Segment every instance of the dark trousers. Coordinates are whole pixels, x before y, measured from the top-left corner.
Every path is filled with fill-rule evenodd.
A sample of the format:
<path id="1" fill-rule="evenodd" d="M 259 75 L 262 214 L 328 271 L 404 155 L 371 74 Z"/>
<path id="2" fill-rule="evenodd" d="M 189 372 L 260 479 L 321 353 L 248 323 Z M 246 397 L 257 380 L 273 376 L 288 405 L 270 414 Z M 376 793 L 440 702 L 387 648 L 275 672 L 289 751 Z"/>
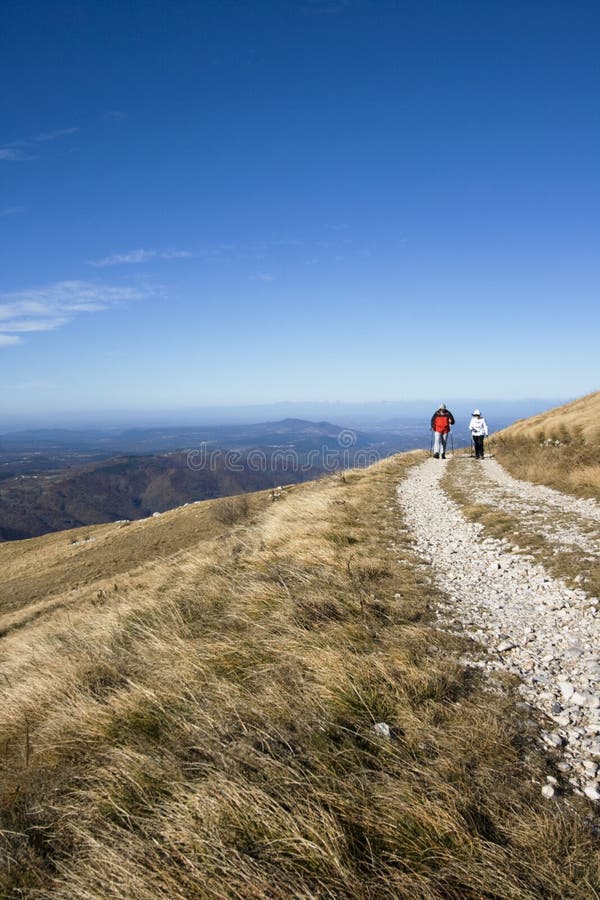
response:
<path id="1" fill-rule="evenodd" d="M 473 436 L 473 440 L 475 449 L 475 458 L 484 458 L 484 434 L 479 436 Z"/>

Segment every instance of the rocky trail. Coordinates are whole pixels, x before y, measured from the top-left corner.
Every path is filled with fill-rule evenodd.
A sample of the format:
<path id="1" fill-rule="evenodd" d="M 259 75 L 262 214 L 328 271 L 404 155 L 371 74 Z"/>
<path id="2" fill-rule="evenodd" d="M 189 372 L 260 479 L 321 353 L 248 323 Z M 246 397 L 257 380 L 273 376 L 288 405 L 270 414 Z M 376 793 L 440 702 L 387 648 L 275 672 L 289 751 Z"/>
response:
<path id="1" fill-rule="evenodd" d="M 543 711 L 553 725 L 541 733 L 546 744 L 562 752 L 558 767 L 562 780 L 594 801 L 600 801 L 600 602 L 584 590 L 586 561 L 596 557 L 600 548 L 600 507 L 594 501 L 576 499 L 547 488 L 514 480 L 492 458 L 481 461 L 459 456 L 445 462 L 431 458 L 413 469 L 398 488 L 398 499 L 420 555 L 431 568 L 432 577 L 448 599 L 438 607 L 438 620 L 445 628 L 470 636 L 487 650 L 482 659 L 470 659 L 471 664 L 513 673 L 521 679 L 521 691 L 527 704 Z M 540 532 L 552 552 L 567 549 L 580 555 L 582 574 L 579 587 L 569 587 L 561 578 L 553 577 L 533 556 L 514 546 L 509 537 L 489 537 L 481 524 L 469 521 L 445 488 L 456 488 L 467 502 L 487 504 L 510 513 L 525 530 Z M 552 797 L 561 785 L 550 776 L 542 791 L 546 797 Z"/>
<path id="2" fill-rule="evenodd" d="M 597 555 L 600 551 L 600 508 L 594 500 L 568 496 L 548 487 L 516 480 L 493 459 L 486 459 L 478 472 L 477 477 L 473 478 L 473 466 L 468 458 L 455 460 L 466 464 L 451 467 L 452 480 L 471 502 L 488 505 L 520 518 L 529 531 L 534 530 L 557 547 L 581 550 Z"/>

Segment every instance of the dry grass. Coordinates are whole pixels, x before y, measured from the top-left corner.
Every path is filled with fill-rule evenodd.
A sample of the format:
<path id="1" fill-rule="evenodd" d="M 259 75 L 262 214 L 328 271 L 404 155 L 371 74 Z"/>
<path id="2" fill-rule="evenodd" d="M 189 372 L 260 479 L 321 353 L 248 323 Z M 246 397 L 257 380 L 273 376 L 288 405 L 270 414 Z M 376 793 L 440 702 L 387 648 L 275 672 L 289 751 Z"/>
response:
<path id="1" fill-rule="evenodd" d="M 544 484 L 578 496 L 600 499 L 600 463 L 597 449 L 600 442 L 600 391 L 566 405 L 519 422 L 493 435 L 494 451 L 500 461 L 515 477 L 536 483 Z"/>
<path id="2" fill-rule="evenodd" d="M 498 433 L 528 438 L 536 436 L 543 432 L 548 439 L 560 439 L 561 435 L 565 433 L 572 435 L 578 434 L 588 443 L 597 442 L 600 437 L 600 390 L 561 406 L 517 422 L 508 428 Z"/>
<path id="3" fill-rule="evenodd" d="M 76 552 L 89 553 L 88 580 L 77 589 L 68 581 L 70 533 L 11 546 L 5 557 L 10 617 L 19 617 L 3 637 L 1 744 L 2 897 L 131 900 L 219 898 L 587 898 L 600 896 L 598 848 L 589 825 L 567 805 L 542 802 L 539 783 L 550 763 L 539 755 L 509 691 L 495 690 L 457 662 L 463 646 L 429 625 L 430 592 L 400 526 L 394 487 L 418 454 L 387 460 L 369 469 L 290 488 L 276 503 L 266 495 L 252 495 L 247 508 L 220 512 L 204 503 L 144 523 L 84 529 L 96 541 L 75 546 Z M 373 730 L 381 720 L 390 726 L 389 739 Z M 40 590 L 45 574 L 51 591 L 47 599 Z M 18 589 L 19 578 L 30 577 L 29 588 Z"/>

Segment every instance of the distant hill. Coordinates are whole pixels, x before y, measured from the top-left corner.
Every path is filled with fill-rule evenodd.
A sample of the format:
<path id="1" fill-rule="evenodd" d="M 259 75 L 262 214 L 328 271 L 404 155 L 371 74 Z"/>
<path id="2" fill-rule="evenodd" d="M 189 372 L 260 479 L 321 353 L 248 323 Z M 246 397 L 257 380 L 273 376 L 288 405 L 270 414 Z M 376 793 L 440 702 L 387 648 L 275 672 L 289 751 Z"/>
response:
<path id="1" fill-rule="evenodd" d="M 63 454 L 75 453 L 106 456 L 119 454 L 154 453 L 195 447 L 204 442 L 221 446 L 247 446 L 258 443 L 279 443 L 292 439 L 295 443 L 303 436 L 312 439 L 319 437 L 336 440 L 344 426 L 324 421 L 315 422 L 303 419 L 287 418 L 280 421 L 271 421 L 246 424 L 230 424 L 177 427 L 173 426 L 102 429 L 95 428 L 87 429 L 32 429 L 0 435 L 0 454 L 33 453 L 51 455 L 58 459 Z M 369 442 L 370 436 L 357 431 L 356 435 L 359 442 Z"/>

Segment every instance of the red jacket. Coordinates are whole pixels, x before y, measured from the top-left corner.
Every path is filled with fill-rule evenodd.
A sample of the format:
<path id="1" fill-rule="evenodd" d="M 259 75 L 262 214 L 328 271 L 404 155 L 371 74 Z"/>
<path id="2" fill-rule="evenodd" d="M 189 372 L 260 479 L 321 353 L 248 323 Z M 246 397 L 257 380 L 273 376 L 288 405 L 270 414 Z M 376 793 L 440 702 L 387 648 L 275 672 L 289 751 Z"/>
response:
<path id="1" fill-rule="evenodd" d="M 450 432 L 450 426 L 455 424 L 455 420 L 452 414 L 449 410 L 438 409 L 433 415 L 431 421 L 431 429 L 435 432 L 446 434 Z"/>

